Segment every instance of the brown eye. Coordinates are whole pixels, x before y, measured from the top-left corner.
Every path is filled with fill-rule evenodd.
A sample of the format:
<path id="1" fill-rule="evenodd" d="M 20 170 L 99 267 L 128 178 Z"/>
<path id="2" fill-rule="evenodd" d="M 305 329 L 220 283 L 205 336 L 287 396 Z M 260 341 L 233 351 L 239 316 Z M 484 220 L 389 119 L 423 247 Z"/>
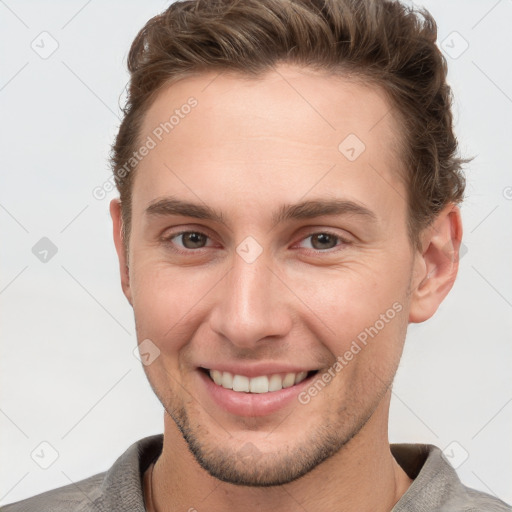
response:
<path id="1" fill-rule="evenodd" d="M 168 238 L 168 241 L 174 243 L 175 240 L 181 240 L 181 245 L 183 248 L 192 250 L 195 249 L 199 249 L 205 247 L 209 236 L 199 232 L 182 232 L 172 236 Z M 177 245 L 180 247 L 180 244 Z"/>
<path id="2" fill-rule="evenodd" d="M 317 233 L 319 234 L 310 235 L 311 240 L 311 244 L 315 250 L 322 250 L 334 248 L 337 244 L 339 237 L 333 235 L 328 233 Z"/>
<path id="3" fill-rule="evenodd" d="M 327 231 L 318 231 L 309 234 L 299 242 L 299 245 L 308 252 L 318 256 L 324 254 L 327 255 L 337 253 L 352 243 L 349 240 L 335 233 Z"/>

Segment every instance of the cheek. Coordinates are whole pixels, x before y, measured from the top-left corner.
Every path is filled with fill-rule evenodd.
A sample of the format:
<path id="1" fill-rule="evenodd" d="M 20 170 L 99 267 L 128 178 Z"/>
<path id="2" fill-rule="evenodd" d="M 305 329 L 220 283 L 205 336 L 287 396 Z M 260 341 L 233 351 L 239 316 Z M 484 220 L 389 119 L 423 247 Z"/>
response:
<path id="1" fill-rule="evenodd" d="M 340 328 L 340 335 L 335 339 L 328 340 L 330 350 L 334 356 L 333 363 L 327 371 L 334 377 L 335 386 L 329 389 L 334 401 L 343 404 L 360 404 L 355 409 L 368 407 L 377 397 L 381 397 L 392 381 L 397 369 L 402 351 L 406 333 L 407 319 L 403 305 L 397 301 L 377 314 L 370 313 L 365 311 L 359 315 L 358 327 L 352 322 L 350 329 Z"/>
<path id="2" fill-rule="evenodd" d="M 173 268 L 167 263 L 142 258 L 133 262 L 130 278 L 130 282 L 133 298 L 133 306 L 139 341 L 148 337 L 163 348 L 176 350 L 190 338 L 203 316 L 207 302 L 207 292 L 218 279 L 210 278 L 208 272 L 200 272 L 191 268 Z"/>
<path id="3" fill-rule="evenodd" d="M 359 365 L 392 368 L 401 354 L 407 326 L 407 314 L 408 302 L 407 291 L 409 279 L 408 270 L 409 261 L 402 256 L 401 260 L 390 258 L 375 260 L 370 264 L 358 263 L 351 266 L 350 271 L 342 271 L 332 274 L 330 279 L 325 280 L 321 287 L 318 283 L 306 283 L 308 303 L 314 315 L 310 315 L 312 327 L 318 338 L 336 358 L 341 358 L 340 364 L 354 371 Z"/>
<path id="4" fill-rule="evenodd" d="M 344 368 L 349 366 L 354 368 L 360 364 L 365 365 L 370 364 L 378 368 L 393 366 L 402 349 L 405 336 L 405 331 L 407 323 L 406 308 L 400 301 L 395 301 L 375 310 L 363 309 L 358 310 L 354 308 L 339 314 L 339 322 L 335 329 L 336 337 L 323 338 L 331 351 Z"/>
<path id="5" fill-rule="evenodd" d="M 309 280 L 307 276 L 302 277 L 301 289 L 312 311 L 321 319 L 325 321 L 326 331 L 329 327 L 337 334 L 343 334 L 348 333 L 353 336 L 361 330 L 374 324 L 380 316 L 390 310 L 388 316 L 394 318 L 400 309 L 405 309 L 405 303 L 409 279 L 407 274 L 404 270 L 400 272 L 386 265 L 374 266 L 360 263 L 340 270 L 328 275 L 324 274 L 321 281 L 313 279 Z M 394 303 L 399 303 L 401 307 L 396 306 L 393 310 Z"/>

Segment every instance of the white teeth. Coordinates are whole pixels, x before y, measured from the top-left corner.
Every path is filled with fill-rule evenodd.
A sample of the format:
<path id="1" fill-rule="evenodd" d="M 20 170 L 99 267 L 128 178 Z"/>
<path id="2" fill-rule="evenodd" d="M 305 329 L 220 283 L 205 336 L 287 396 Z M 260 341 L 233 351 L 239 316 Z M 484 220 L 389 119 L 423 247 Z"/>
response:
<path id="1" fill-rule="evenodd" d="M 283 380 L 283 388 L 287 388 L 293 386 L 295 383 L 295 373 L 288 373 Z"/>
<path id="2" fill-rule="evenodd" d="M 304 380 L 307 376 L 307 372 L 300 372 L 296 374 L 294 384 L 297 384 Z"/>
<path id="3" fill-rule="evenodd" d="M 232 389 L 233 387 L 233 377 L 231 373 L 229 372 L 222 372 L 222 380 L 221 384 L 223 388 Z"/>
<path id="4" fill-rule="evenodd" d="M 282 389 L 282 379 L 280 375 L 275 374 L 270 377 L 269 384 L 269 391 L 277 391 Z"/>
<path id="5" fill-rule="evenodd" d="M 222 372 L 221 372 L 217 370 L 212 370 L 210 373 L 211 376 L 214 381 L 217 385 L 222 385 Z"/>
<path id="6" fill-rule="evenodd" d="M 239 392 L 262 393 L 277 391 L 290 387 L 303 381 L 307 376 L 307 372 L 288 373 L 283 376 L 283 374 L 264 375 L 251 378 L 241 375 L 234 375 L 229 372 L 223 372 L 216 370 L 208 370 L 213 381 L 218 385 L 228 389 Z"/>
<path id="7" fill-rule="evenodd" d="M 269 390 L 269 381 L 267 376 L 261 376 L 254 378 L 250 379 L 250 392 L 253 393 L 267 393 Z"/>
<path id="8" fill-rule="evenodd" d="M 245 392 L 249 392 L 249 378 L 241 375 L 234 375 L 233 377 L 232 384 L 232 388 L 234 391 Z"/>

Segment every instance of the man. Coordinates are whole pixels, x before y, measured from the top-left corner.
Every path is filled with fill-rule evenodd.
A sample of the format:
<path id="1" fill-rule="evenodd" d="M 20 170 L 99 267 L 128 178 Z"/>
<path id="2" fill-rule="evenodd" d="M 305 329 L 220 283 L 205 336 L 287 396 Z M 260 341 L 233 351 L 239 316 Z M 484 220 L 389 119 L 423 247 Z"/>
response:
<path id="1" fill-rule="evenodd" d="M 436 27 L 428 12 L 419 13 L 396 2 L 251 0 L 194 1 L 173 3 L 165 12 L 149 21 L 133 43 L 128 60 L 131 77 L 128 102 L 111 158 L 120 198 L 110 204 L 123 290 L 134 311 L 138 341 L 148 379 L 164 408 L 164 436 L 151 436 L 132 445 L 107 472 L 5 507 L 4 511 L 125 510 L 164 512 L 181 510 L 242 511 L 401 511 L 510 510 L 501 500 L 464 487 L 438 448 L 430 445 L 389 445 L 387 430 L 392 381 L 400 361 L 408 324 L 430 319 L 456 280 L 462 228 L 459 207 L 465 188 L 453 130 L 445 61 L 435 45 Z"/>

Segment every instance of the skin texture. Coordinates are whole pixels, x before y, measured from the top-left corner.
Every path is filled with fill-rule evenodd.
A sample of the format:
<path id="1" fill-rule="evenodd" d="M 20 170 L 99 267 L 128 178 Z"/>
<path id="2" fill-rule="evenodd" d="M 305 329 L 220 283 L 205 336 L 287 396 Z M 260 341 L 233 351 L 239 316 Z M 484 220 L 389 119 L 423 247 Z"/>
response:
<path id="1" fill-rule="evenodd" d="M 225 73 L 210 73 L 187 78 L 163 89 L 146 114 L 141 141 L 193 95 L 198 104 L 140 162 L 134 179 L 130 241 L 126 256 L 121 233 L 120 202 L 112 200 L 111 209 L 123 290 L 134 310 L 138 340 L 150 339 L 161 353 L 144 371 L 164 408 L 164 449 L 153 470 L 153 501 L 158 512 L 196 508 L 210 511 L 241 510 L 288 511 L 303 507 L 307 510 L 389 511 L 412 482 L 390 454 L 387 431 L 391 384 L 402 352 L 408 323 L 430 319 L 454 283 L 458 266 L 458 248 L 462 234 L 459 208 L 449 204 L 422 236 L 422 251 L 413 250 L 407 236 L 406 188 L 399 176 L 399 125 L 385 96 L 379 89 L 289 65 L 282 65 L 257 80 Z M 308 405 L 296 402 L 272 414 L 257 417 L 237 416 L 223 410 L 208 397 L 196 367 L 206 362 L 291 362 L 300 367 L 327 370 L 361 332 L 373 324 L 396 302 L 402 308 Z M 283 204 L 334 198 L 351 200 L 375 212 L 376 221 L 352 213 L 274 223 L 271 214 Z M 222 213 L 223 222 L 181 216 L 147 215 L 147 206 L 168 196 L 211 207 Z M 358 158 L 351 162 L 337 147 L 352 132 L 366 145 Z M 248 264 L 235 250 L 250 235 L 263 250 L 256 260 Z M 189 241 L 176 235 L 183 230 L 207 235 Z M 335 236 L 327 239 L 310 236 L 327 232 Z"/>

